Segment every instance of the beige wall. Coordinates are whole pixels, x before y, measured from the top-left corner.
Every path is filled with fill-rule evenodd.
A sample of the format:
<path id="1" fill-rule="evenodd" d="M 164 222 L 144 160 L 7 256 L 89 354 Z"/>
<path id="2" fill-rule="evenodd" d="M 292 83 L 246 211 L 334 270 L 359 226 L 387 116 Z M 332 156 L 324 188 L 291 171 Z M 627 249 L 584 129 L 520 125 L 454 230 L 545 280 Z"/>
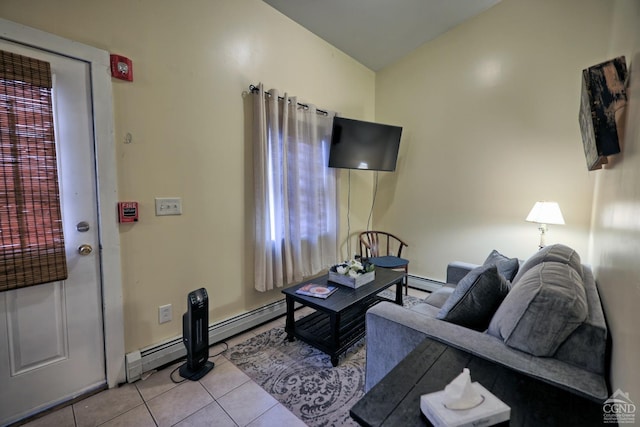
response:
<path id="1" fill-rule="evenodd" d="M 640 302 L 640 98 L 640 74 L 638 68 L 640 61 L 640 0 L 617 0 L 612 23 L 612 34 L 609 54 L 611 58 L 621 55 L 626 55 L 627 66 L 633 68 L 628 87 L 628 103 L 624 116 L 626 128 L 622 137 L 622 153 L 611 158 L 607 168 L 593 173 L 596 177 L 596 189 L 594 194 L 592 240 L 592 258 L 613 341 L 611 381 L 613 390 L 620 388 L 637 404 L 640 400 L 640 371 L 637 366 L 638 356 L 640 352 L 639 312 Z"/>
<path id="2" fill-rule="evenodd" d="M 261 294 L 252 288 L 252 157 L 247 134 L 246 100 L 241 93 L 258 81 L 347 116 L 374 120 L 374 73 L 296 24 L 259 0 L 190 1 L 154 0 L 114 0 L 101 2 L 80 0 L 3 0 L 0 4 L 0 17 L 132 58 L 134 73 L 134 83 L 114 81 L 114 100 L 120 200 L 139 200 L 141 219 L 136 225 L 121 225 L 126 351 L 138 349 L 181 334 L 181 314 L 186 308 L 186 293 L 203 285 L 209 292 L 212 323 L 282 298 L 280 290 Z M 360 198 L 352 217 L 352 227 L 362 229 L 370 203 L 371 178 L 359 176 L 352 183 Z M 154 197 L 175 196 L 183 198 L 183 215 L 178 217 L 155 217 Z M 173 304 L 173 322 L 158 325 L 158 305 Z M 346 235 L 346 202 L 342 204 L 343 240 Z M 123 143 L 126 133 L 132 133 L 132 144 Z M 346 184 L 346 174 L 340 173 L 341 184 Z"/>
<path id="3" fill-rule="evenodd" d="M 528 1 L 524 0 L 504 0 L 491 9 L 423 46 L 401 61 L 379 72 L 376 77 L 376 120 L 404 125 L 398 171 L 394 174 L 380 174 L 380 186 L 375 213 L 376 226 L 398 234 L 407 240 L 411 274 L 443 280 L 447 262 L 455 259 L 481 263 L 494 247 L 510 256 L 528 258 L 537 248 L 539 233 L 535 225 L 524 220 L 536 200 L 554 200 L 560 203 L 566 222 L 565 226 L 551 226 L 546 243 L 563 242 L 587 256 L 593 177 L 588 174 L 582 149 L 578 118 L 582 68 L 607 59 L 611 5 L 601 0 Z"/>

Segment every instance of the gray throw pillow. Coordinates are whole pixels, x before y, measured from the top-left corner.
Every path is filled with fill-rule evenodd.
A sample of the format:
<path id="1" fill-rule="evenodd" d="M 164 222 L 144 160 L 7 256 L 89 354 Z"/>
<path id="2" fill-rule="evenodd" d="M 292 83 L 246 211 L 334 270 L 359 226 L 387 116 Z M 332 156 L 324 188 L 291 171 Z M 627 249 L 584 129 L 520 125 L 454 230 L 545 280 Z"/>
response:
<path id="1" fill-rule="evenodd" d="M 493 315 L 509 291 L 509 285 L 505 278 L 499 274 L 495 265 L 477 267 L 468 273 L 458 284 L 439 312 L 436 318 L 480 331 L 486 330 Z"/>
<path id="2" fill-rule="evenodd" d="M 507 281 L 512 281 L 518 271 L 519 266 L 519 262 L 517 258 L 509 258 L 494 249 L 489 255 L 482 265 L 486 266 L 491 265 L 496 265 L 499 273 L 504 276 Z"/>
<path id="3" fill-rule="evenodd" d="M 544 262 L 557 262 L 569 265 L 583 278 L 583 274 L 581 260 L 579 255 L 575 250 L 565 245 L 559 244 L 555 244 L 544 247 L 527 259 L 519 270 L 512 282 L 515 285 L 526 272 L 533 267 Z"/>
<path id="4" fill-rule="evenodd" d="M 567 264 L 556 262 L 544 262 L 531 268 L 518 280 L 495 313 L 489 325 L 488 334 L 503 339 L 506 345 L 536 356 L 553 356 L 558 348 L 565 340 L 587 317 L 587 309 L 586 295 L 582 279 L 578 273 Z"/>

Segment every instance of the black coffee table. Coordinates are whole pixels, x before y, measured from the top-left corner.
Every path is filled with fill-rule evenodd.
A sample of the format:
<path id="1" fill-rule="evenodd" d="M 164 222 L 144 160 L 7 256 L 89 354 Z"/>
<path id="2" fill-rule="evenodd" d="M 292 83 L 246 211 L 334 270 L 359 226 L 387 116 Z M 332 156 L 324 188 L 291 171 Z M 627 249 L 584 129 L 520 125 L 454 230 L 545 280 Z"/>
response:
<path id="1" fill-rule="evenodd" d="M 375 280 L 356 289 L 328 282 L 328 274 L 293 286 L 282 291 L 286 296 L 286 304 L 287 310 L 285 330 L 290 341 L 297 337 L 331 356 L 332 365 L 337 367 L 339 355 L 345 352 L 348 348 L 365 335 L 365 314 L 368 309 L 381 301 L 389 301 L 389 299 L 379 296 L 378 293 L 396 284 L 395 303 L 402 305 L 402 283 L 405 273 L 382 268 L 376 268 Z M 296 294 L 296 290 L 309 283 L 338 286 L 338 290 L 325 299 Z M 316 311 L 296 321 L 294 317 L 294 306 L 296 302 L 312 308 Z"/>

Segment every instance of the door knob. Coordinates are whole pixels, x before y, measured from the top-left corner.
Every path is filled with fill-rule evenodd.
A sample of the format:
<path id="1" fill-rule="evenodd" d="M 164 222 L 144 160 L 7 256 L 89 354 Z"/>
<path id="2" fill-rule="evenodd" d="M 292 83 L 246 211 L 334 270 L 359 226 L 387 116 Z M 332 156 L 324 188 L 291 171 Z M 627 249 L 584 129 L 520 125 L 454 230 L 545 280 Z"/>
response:
<path id="1" fill-rule="evenodd" d="M 79 254 L 84 256 L 89 255 L 92 251 L 92 246 L 87 244 L 83 244 L 78 247 L 78 252 Z"/>

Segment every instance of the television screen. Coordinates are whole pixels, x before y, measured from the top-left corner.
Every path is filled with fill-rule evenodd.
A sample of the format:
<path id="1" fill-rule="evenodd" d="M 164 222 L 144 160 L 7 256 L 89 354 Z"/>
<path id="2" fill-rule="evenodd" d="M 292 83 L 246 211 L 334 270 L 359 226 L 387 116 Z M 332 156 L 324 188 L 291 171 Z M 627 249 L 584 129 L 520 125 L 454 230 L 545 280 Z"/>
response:
<path id="1" fill-rule="evenodd" d="M 382 124 L 338 117 L 334 117 L 328 166 L 334 168 L 358 169 L 384 171 L 395 171 L 402 130 L 402 127 Z"/>

